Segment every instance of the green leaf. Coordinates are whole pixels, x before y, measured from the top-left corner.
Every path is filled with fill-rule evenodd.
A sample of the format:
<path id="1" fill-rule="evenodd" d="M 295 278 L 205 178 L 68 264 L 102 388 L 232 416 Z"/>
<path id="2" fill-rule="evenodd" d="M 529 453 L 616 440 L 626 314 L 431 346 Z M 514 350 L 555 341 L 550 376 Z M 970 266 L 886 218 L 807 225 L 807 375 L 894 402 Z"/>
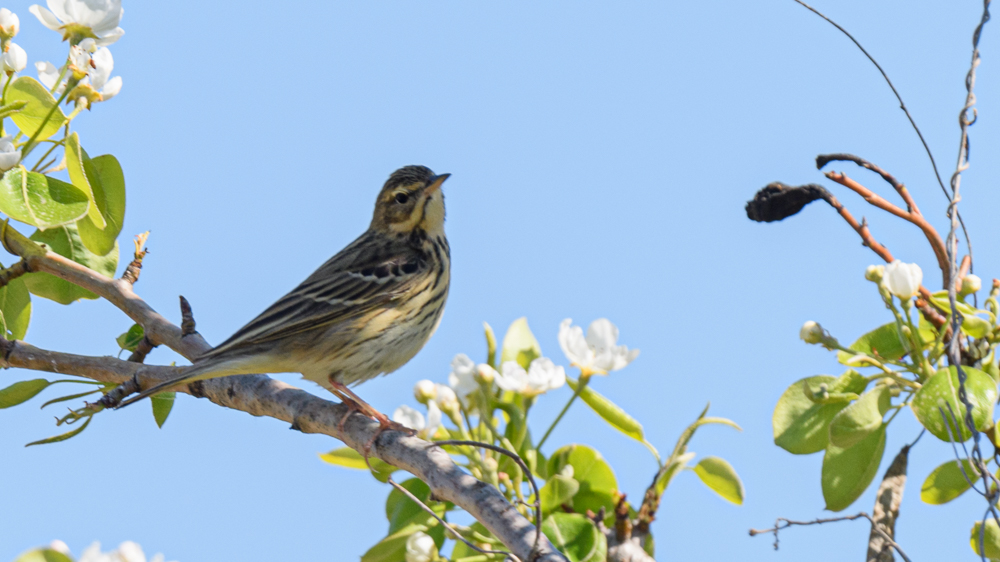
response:
<path id="1" fill-rule="evenodd" d="M 138 324 L 133 324 L 128 331 L 120 335 L 116 338 L 116 342 L 122 350 L 134 352 L 144 337 L 144 330 L 142 326 Z"/>
<path id="2" fill-rule="evenodd" d="M 853 503 L 868 487 L 876 474 L 884 452 L 885 444 L 885 427 L 884 425 L 853 446 L 845 449 L 832 444 L 828 446 L 823 460 L 821 481 L 824 498 L 826 502 L 826 509 L 833 511 L 841 511 Z"/>
<path id="3" fill-rule="evenodd" d="M 513 322 L 508 329 L 503 341 L 500 362 L 515 361 L 527 370 L 531 362 L 542 355 L 538 341 L 529 328 L 526 317 L 521 317 Z"/>
<path id="4" fill-rule="evenodd" d="M 96 195 L 91 183 L 88 179 L 84 166 L 84 162 L 87 158 L 79 142 L 78 133 L 74 132 L 65 140 L 65 149 L 67 169 L 72 184 L 83 192 L 87 197 L 89 202 L 87 214 L 97 229 L 102 230 L 107 226 L 96 201 Z"/>
<path id="5" fill-rule="evenodd" d="M 799 380 L 789 386 L 779 399 L 772 418 L 774 443 L 793 454 L 811 454 L 825 449 L 829 439 L 828 427 L 834 416 L 847 406 L 846 402 L 822 404 L 816 403 L 805 392 L 818 393 L 821 385 L 826 384 L 830 393 L 862 393 L 867 383 L 866 379 L 854 370 L 849 370 L 839 377 L 819 375 Z"/>
<path id="6" fill-rule="evenodd" d="M 971 487 L 966 477 L 975 481 L 977 475 L 968 459 L 963 459 L 961 466 L 958 460 L 950 460 L 936 467 L 925 480 L 921 488 L 921 499 L 926 503 L 934 505 L 945 504 L 958 497 Z M 964 465 L 965 475 L 961 472 Z"/>
<path id="7" fill-rule="evenodd" d="M 48 406 L 52 404 L 64 402 L 74 400 L 80 398 L 99 392 L 99 390 L 92 390 L 86 392 L 64 396 L 55 398 L 43 403 L 40 409 L 43 409 Z"/>
<path id="8" fill-rule="evenodd" d="M 695 452 L 685 452 L 669 461 L 660 474 L 656 482 L 656 490 L 658 495 L 662 495 L 665 491 L 675 476 L 680 473 L 695 456 Z"/>
<path id="9" fill-rule="evenodd" d="M 320 459 L 330 464 L 347 468 L 363 470 L 369 470 L 363 457 L 356 451 L 349 447 L 342 447 L 331 451 L 327 453 L 319 455 Z M 394 466 L 374 457 L 370 457 L 369 460 L 373 469 L 377 472 L 372 473 L 374 477 L 381 482 L 385 483 L 394 471 L 399 470 Z"/>
<path id="10" fill-rule="evenodd" d="M 154 418 L 159 428 L 162 428 L 171 411 L 175 401 L 176 392 L 162 392 L 151 396 L 150 401 Z"/>
<path id="11" fill-rule="evenodd" d="M 496 367 L 496 337 L 492 328 L 488 323 L 484 322 L 483 324 L 487 347 L 487 364 Z"/>
<path id="12" fill-rule="evenodd" d="M 89 203 L 87 195 L 71 184 L 33 172 L 29 172 L 22 166 L 18 166 L 4 173 L 0 181 L 0 211 L 16 220 L 44 229 L 74 222 L 86 214 Z"/>
<path id="13" fill-rule="evenodd" d="M 567 504 L 580 489 L 580 485 L 574 478 L 558 474 L 548 480 L 540 490 L 541 508 L 544 515 L 552 511 L 560 508 L 563 504 Z"/>
<path id="14" fill-rule="evenodd" d="M 8 408 L 28 401 L 50 385 L 51 383 L 44 379 L 34 379 L 26 381 L 20 381 L 0 390 L 0 409 Z"/>
<path id="15" fill-rule="evenodd" d="M 641 442 L 645 442 L 643 428 L 641 424 L 613 402 L 594 390 L 588 384 L 580 393 L 580 397 L 591 409 L 612 426 L 628 436 Z M 579 382 L 567 376 L 567 383 L 575 392 L 579 386 Z"/>
<path id="16" fill-rule="evenodd" d="M 0 289 L 0 324 L 2 324 L 4 338 L 8 340 L 24 340 L 30 322 L 32 307 L 29 293 L 23 279 L 17 277 Z"/>
<path id="17" fill-rule="evenodd" d="M 121 231 L 124 219 L 126 197 L 124 175 L 116 158 L 111 155 L 104 155 L 89 159 L 83 150 L 83 167 L 86 180 L 90 185 L 97 208 L 106 226 L 100 229 L 91 214 L 81 219 L 78 224 L 82 242 L 97 255 L 105 255 L 114 249 L 117 238 Z"/>
<path id="18" fill-rule="evenodd" d="M 701 460 L 693 469 L 705 485 L 725 499 L 737 505 L 742 505 L 744 497 L 744 488 L 742 482 L 733 468 L 728 462 L 718 457 L 709 456 Z"/>
<path id="19" fill-rule="evenodd" d="M 61 552 L 48 548 L 42 548 L 29 551 L 24 553 L 17 558 L 14 562 L 74 562 L 71 558 Z"/>
<path id="20" fill-rule="evenodd" d="M 416 523 L 430 525 L 429 519 L 434 520 L 422 507 L 397 489 L 393 488 L 390 492 L 386 501 L 386 516 L 389 522 L 389 534 L 392 534 L 409 525 Z M 438 516 L 443 518 L 447 508 L 447 503 L 429 500 L 431 493 L 428 485 L 417 478 L 411 478 L 400 483 L 401 486 L 411 492 L 425 504 L 429 506 Z"/>
<path id="21" fill-rule="evenodd" d="M 81 426 L 73 430 L 60 435 L 55 436 L 45 439 L 29 443 L 25 445 L 27 447 L 37 445 L 54 443 L 67 440 L 81 433 L 89 424 L 94 417 L 90 416 L 81 424 Z"/>
<path id="22" fill-rule="evenodd" d="M 894 322 L 881 326 L 865 334 L 848 347 L 849 348 L 874 358 L 890 360 L 899 359 L 905 355 L 906 351 L 902 344 Z M 843 351 L 839 351 L 837 358 L 840 363 L 847 364 L 852 355 Z"/>
<path id="23" fill-rule="evenodd" d="M 985 529 L 983 535 L 983 552 L 980 549 L 980 535 L 983 525 L 982 521 L 977 521 L 972 528 L 970 532 L 970 545 L 975 553 L 981 556 L 984 552 L 986 557 L 991 560 L 996 560 L 1000 559 L 1000 530 L 995 519 L 991 518 L 986 520 Z"/>
<path id="24" fill-rule="evenodd" d="M 577 513 L 557 513 L 552 514 L 543 521 L 542 530 L 559 552 L 563 553 L 570 562 L 604 562 L 607 555 L 607 545 L 605 536 L 597 528 L 592 521 L 585 516 Z"/>
<path id="25" fill-rule="evenodd" d="M 883 425 L 884 416 L 891 404 L 891 391 L 886 385 L 880 385 L 861 395 L 859 399 L 851 403 L 833 417 L 829 427 L 829 442 L 841 448 L 848 448 L 859 442 Z"/>
<path id="26" fill-rule="evenodd" d="M 117 247 L 105 256 L 96 255 L 85 247 L 75 225 L 65 225 L 42 231 L 37 231 L 29 237 L 35 241 L 46 245 L 48 249 L 109 277 L 113 277 L 117 266 L 118 256 Z M 87 290 L 44 272 L 28 273 L 23 278 L 29 291 L 38 296 L 50 299 L 62 304 L 69 304 L 81 299 L 97 299 L 97 295 Z"/>
<path id="27" fill-rule="evenodd" d="M 548 474 L 554 475 L 561 473 L 569 475 L 561 471 L 567 466 L 573 466 L 572 477 L 580 484 L 579 491 L 574 495 L 572 506 L 577 513 L 585 513 L 588 509 L 596 513 L 603 507 L 609 513 L 613 513 L 618 489 L 615 474 L 599 452 L 586 445 L 572 444 L 563 447 L 554 452 L 549 459 L 547 465 Z"/>
<path id="28" fill-rule="evenodd" d="M 991 329 L 990 322 L 976 315 L 981 314 L 987 315 L 987 311 L 977 309 L 963 302 L 957 301 L 957 308 L 963 318 L 963 322 L 961 327 L 961 331 L 977 339 L 984 337 Z M 940 308 L 946 311 L 946 315 L 950 315 L 951 311 L 950 300 L 947 291 L 939 291 L 932 294 L 932 302 Z"/>
<path id="29" fill-rule="evenodd" d="M 34 78 L 22 76 L 10 83 L 6 89 L 5 100 L 9 105 L 18 102 L 26 102 L 24 108 L 20 111 L 11 115 L 11 119 L 24 135 L 30 138 L 41 128 L 41 133 L 37 136 L 36 141 L 41 141 L 47 139 L 57 132 L 66 123 L 66 117 L 57 105 L 57 101 L 48 90 Z"/>
<path id="30" fill-rule="evenodd" d="M 919 422 L 934 435 L 944 441 L 949 441 L 949 432 L 941 413 L 942 409 L 949 422 L 952 437 L 964 442 L 972 436 L 964 422 L 965 409 L 958 399 L 959 384 L 957 370 L 952 366 L 933 374 L 915 394 L 911 403 L 911 407 Z M 975 368 L 962 366 L 967 377 L 966 386 L 968 398 L 973 407 L 973 420 L 977 429 L 981 431 L 993 424 L 993 411 L 997 396 L 996 382 L 987 374 Z M 954 427 L 950 420 L 952 412 L 957 419 L 959 428 Z"/>

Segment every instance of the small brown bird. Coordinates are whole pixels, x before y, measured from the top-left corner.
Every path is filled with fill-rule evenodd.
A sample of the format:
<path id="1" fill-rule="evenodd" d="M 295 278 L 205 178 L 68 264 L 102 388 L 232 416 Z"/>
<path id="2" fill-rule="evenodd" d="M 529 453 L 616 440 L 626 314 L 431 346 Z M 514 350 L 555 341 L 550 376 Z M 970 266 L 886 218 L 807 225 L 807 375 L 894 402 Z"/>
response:
<path id="1" fill-rule="evenodd" d="M 348 406 L 380 422 L 381 430 L 398 426 L 358 397 L 347 387 L 396 370 L 409 361 L 423 347 L 438 326 L 448 293 L 450 278 L 450 249 L 444 231 L 445 209 L 441 186 L 450 174 L 436 175 L 425 166 L 408 166 L 395 171 L 384 184 L 376 202 L 373 219 L 367 231 L 315 271 L 311 276 L 218 346 L 199 357 L 183 375 L 150 388 L 120 405 L 124 406 L 177 385 L 223 376 L 258 373 L 299 372 L 333 392 Z"/>

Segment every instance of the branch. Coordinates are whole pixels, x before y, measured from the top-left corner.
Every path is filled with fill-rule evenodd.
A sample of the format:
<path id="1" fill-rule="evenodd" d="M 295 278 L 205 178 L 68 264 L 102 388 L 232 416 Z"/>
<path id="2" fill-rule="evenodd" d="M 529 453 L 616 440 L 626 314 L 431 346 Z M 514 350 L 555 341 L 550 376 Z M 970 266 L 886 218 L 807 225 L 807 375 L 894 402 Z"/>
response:
<path id="1" fill-rule="evenodd" d="M 905 445 L 887 470 L 877 493 L 873 514 L 874 520 L 868 543 L 867 562 L 892 562 L 891 545 L 887 542 L 885 537 L 894 538 L 895 530 L 895 523 L 899 515 L 899 511 L 905 486 L 908 460 L 909 445 Z"/>
<path id="2" fill-rule="evenodd" d="M 421 439 L 398 432 L 385 432 L 375 443 L 371 451 L 373 456 L 413 474 L 428 484 L 435 497 L 452 502 L 465 510 L 481 523 L 523 562 L 566 562 L 545 537 L 541 537 L 537 551 L 531 551 L 538 531 L 493 487 L 463 472 L 441 448 Z M 343 417 L 352 413 L 345 406 L 325 400 L 265 375 L 245 375 L 197 381 L 177 390 L 229 408 L 285 421 L 301 432 L 330 435 L 360 452 L 378 431 L 378 423 L 361 416 L 349 416 L 341 432 L 338 427 Z M 131 282 L 111 279 L 39 246 L 4 223 L 0 229 L 0 241 L 7 250 L 22 257 L 31 271 L 44 271 L 94 292 L 115 305 L 141 326 L 152 344 L 165 345 L 192 360 L 212 347 L 196 332 L 182 336 L 182 330 L 154 310 L 133 292 Z M 82 376 L 96 380 L 121 384 L 136 379 L 141 388 L 147 388 L 177 375 L 184 367 L 153 366 L 106 357 L 91 357 L 43 350 L 22 342 L 0 340 L 7 366 Z"/>
<path id="3" fill-rule="evenodd" d="M 888 545 L 894 549 L 902 557 L 905 562 L 911 562 L 907 555 L 903 552 L 900 546 L 877 525 L 870 515 L 863 512 L 854 515 L 832 518 L 820 518 L 809 521 L 796 521 L 784 518 L 778 518 L 776 522 L 775 527 L 762 530 L 750 529 L 749 533 L 751 537 L 761 534 L 769 533 L 773 533 L 775 537 L 774 548 L 778 550 L 778 534 L 780 530 L 793 526 L 804 526 L 846 521 L 851 521 L 863 518 L 869 520 L 872 524 L 873 531 L 877 531 L 885 540 Z"/>

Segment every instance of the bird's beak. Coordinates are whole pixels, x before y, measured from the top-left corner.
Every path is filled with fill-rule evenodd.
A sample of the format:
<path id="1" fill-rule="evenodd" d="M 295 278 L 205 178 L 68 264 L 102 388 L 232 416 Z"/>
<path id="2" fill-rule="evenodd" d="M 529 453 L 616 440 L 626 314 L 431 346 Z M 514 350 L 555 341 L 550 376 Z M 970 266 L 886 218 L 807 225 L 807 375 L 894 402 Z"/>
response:
<path id="1" fill-rule="evenodd" d="M 435 176 L 431 178 L 430 183 L 426 190 L 426 194 L 429 195 L 440 189 L 445 180 L 449 178 L 451 174 L 447 173 Z"/>

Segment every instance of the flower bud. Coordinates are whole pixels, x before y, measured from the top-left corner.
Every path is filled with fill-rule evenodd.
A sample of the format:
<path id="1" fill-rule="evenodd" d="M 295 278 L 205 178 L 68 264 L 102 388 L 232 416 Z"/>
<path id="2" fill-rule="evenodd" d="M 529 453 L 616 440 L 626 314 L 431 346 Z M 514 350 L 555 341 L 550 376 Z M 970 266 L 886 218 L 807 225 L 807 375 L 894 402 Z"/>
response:
<path id="1" fill-rule="evenodd" d="M 885 272 L 885 265 L 871 265 L 866 268 L 865 275 L 865 279 L 873 282 L 878 283 L 883 279 Z"/>
<path id="2" fill-rule="evenodd" d="M 825 336 L 825 332 L 821 325 L 813 321 L 806 321 L 803 325 L 800 331 L 800 338 L 807 343 L 812 344 L 818 344 L 822 342 Z"/>
<path id="3" fill-rule="evenodd" d="M 491 384 L 496 378 L 499 375 L 496 370 L 487 364 L 479 364 L 477 367 L 477 371 L 475 377 L 477 381 L 487 384 Z"/>
<path id="4" fill-rule="evenodd" d="M 7 48 L 2 57 L 2 66 L 4 71 L 9 73 L 18 72 L 24 69 L 27 63 L 27 55 L 23 48 L 14 43 L 10 43 Z"/>
<path id="5" fill-rule="evenodd" d="M 917 294 L 922 280 L 922 269 L 916 264 L 907 264 L 897 260 L 886 267 L 884 280 L 888 291 L 902 300 L 908 300 Z"/>
<path id="6" fill-rule="evenodd" d="M 460 405 L 456 394 L 450 387 L 440 384 L 436 384 L 436 390 L 437 402 L 441 410 L 446 413 L 451 414 L 458 412 Z"/>
<path id="7" fill-rule="evenodd" d="M 982 282 L 980 278 L 973 274 L 968 274 L 963 279 L 961 289 L 960 291 L 962 295 L 969 295 L 978 292 L 982 286 Z"/>
<path id="8" fill-rule="evenodd" d="M 13 144 L 11 135 L 0 137 L 0 171 L 6 171 L 15 167 L 20 161 L 22 154 L 22 150 L 17 150 Z"/>
<path id="9" fill-rule="evenodd" d="M 0 38 L 6 39 L 10 39 L 17 35 L 19 28 L 19 17 L 6 8 L 0 8 Z"/>
<path id="10" fill-rule="evenodd" d="M 417 401 L 422 404 L 426 404 L 431 400 L 435 400 L 437 396 L 435 383 L 429 380 L 425 379 L 417 382 L 413 391 Z"/>
<path id="11" fill-rule="evenodd" d="M 435 558 L 436 552 L 436 545 L 434 539 L 422 531 L 419 531 L 409 536 L 405 545 L 405 562 L 429 562 Z"/>

